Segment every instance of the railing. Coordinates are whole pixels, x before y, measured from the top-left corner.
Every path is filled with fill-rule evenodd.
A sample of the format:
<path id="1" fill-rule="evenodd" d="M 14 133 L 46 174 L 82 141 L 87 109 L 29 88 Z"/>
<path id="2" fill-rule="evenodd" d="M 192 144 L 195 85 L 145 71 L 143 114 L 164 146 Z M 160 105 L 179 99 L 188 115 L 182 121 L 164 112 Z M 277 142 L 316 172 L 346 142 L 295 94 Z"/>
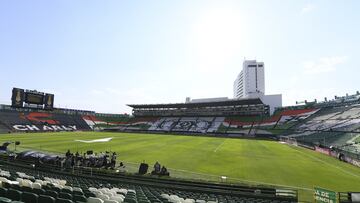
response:
<path id="1" fill-rule="evenodd" d="M 291 201 L 297 201 L 298 197 L 298 193 L 297 190 L 287 189 L 283 189 L 277 190 L 271 187 L 242 185 L 233 185 L 231 184 L 195 181 L 165 177 L 161 178 L 149 176 L 143 176 L 125 173 L 115 173 L 117 172 L 103 169 L 86 167 L 74 167 L 65 169 L 55 165 L 43 164 L 39 167 L 32 161 L 27 160 L 15 161 L 5 156 L 0 156 L 0 163 L 6 168 L 10 168 L 11 166 L 24 168 L 34 170 L 35 175 L 39 172 L 49 172 L 53 174 L 59 174 L 78 177 L 105 180 L 109 182 L 118 182 L 154 187 L 166 188 L 179 190 L 200 192 L 216 194 L 230 195 L 246 197 L 251 197 L 267 199 L 271 199 Z"/>

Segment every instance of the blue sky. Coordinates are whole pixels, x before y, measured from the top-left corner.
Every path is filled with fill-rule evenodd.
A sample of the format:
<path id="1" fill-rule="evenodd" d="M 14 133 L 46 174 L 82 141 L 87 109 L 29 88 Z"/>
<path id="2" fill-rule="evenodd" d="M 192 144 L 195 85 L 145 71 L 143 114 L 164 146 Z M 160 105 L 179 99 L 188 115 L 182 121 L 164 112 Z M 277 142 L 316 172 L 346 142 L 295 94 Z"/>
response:
<path id="1" fill-rule="evenodd" d="M 135 103 L 165 103 L 185 102 L 185 97 L 198 98 L 232 96 L 232 84 L 242 67 L 242 59 L 256 59 L 265 63 L 266 94 L 282 93 L 284 105 L 294 105 L 295 101 L 319 99 L 356 92 L 359 88 L 360 71 L 359 67 L 360 27 L 360 1 L 285 1 L 281 0 L 217 1 L 199 0 L 147 1 L 93 1 L 89 0 L 25 1 L 0 0 L 0 103 L 10 104 L 11 91 L 12 87 L 17 87 L 55 93 L 55 106 L 116 113 L 131 112 L 124 104 Z"/>

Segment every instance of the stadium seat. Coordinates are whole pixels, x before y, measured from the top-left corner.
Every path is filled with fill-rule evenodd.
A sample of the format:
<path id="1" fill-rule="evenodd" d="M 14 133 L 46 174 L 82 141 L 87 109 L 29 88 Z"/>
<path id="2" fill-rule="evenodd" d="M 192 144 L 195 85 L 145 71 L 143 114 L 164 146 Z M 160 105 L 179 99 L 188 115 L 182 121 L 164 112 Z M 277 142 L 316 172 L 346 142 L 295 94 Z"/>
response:
<path id="1" fill-rule="evenodd" d="M 102 199 L 93 197 L 89 197 L 87 200 L 88 203 L 104 203 L 104 201 Z"/>
<path id="2" fill-rule="evenodd" d="M 12 200 L 15 201 L 20 201 L 21 199 L 22 192 L 17 190 L 12 189 L 10 188 L 7 193 L 7 197 Z"/>
<path id="3" fill-rule="evenodd" d="M 21 198 L 21 200 L 27 203 L 37 203 L 38 201 L 38 195 L 34 193 L 27 192 L 23 192 Z"/>
<path id="4" fill-rule="evenodd" d="M 56 203 L 73 203 L 73 201 L 68 199 L 58 198 L 56 199 Z"/>
<path id="5" fill-rule="evenodd" d="M 54 186 L 56 187 L 52 187 L 51 189 L 56 192 L 59 193 L 61 192 L 61 188 Z"/>
<path id="6" fill-rule="evenodd" d="M 9 183 L 10 181 L 6 182 L 2 182 L 3 187 L 6 188 L 11 188 L 11 184 Z"/>
<path id="7" fill-rule="evenodd" d="M 96 197 L 96 195 L 92 192 L 86 192 L 85 195 L 87 197 Z"/>
<path id="8" fill-rule="evenodd" d="M 39 183 L 33 183 L 32 185 L 33 189 L 41 189 L 41 184 Z"/>
<path id="9" fill-rule="evenodd" d="M 39 195 L 38 202 L 39 203 L 55 203 L 55 198 L 50 196 L 44 195 Z"/>
<path id="10" fill-rule="evenodd" d="M 58 193 L 54 191 L 48 190 L 45 192 L 45 195 L 50 196 L 56 199 L 57 197 L 58 199 Z"/>
<path id="11" fill-rule="evenodd" d="M 24 186 L 24 187 L 19 188 L 15 188 L 13 185 L 12 188 L 20 190 L 24 192 L 26 191 L 27 192 L 33 192 L 33 189 L 29 187 Z"/>
<path id="12" fill-rule="evenodd" d="M 43 189 L 34 188 L 33 191 L 35 193 L 39 195 L 44 194 L 45 194 L 45 190 Z"/>
<path id="13" fill-rule="evenodd" d="M 87 200 L 85 196 L 77 195 L 73 195 L 73 201 L 76 202 L 87 202 Z"/>
<path id="14" fill-rule="evenodd" d="M 105 200 L 104 203 L 120 203 L 118 201 L 112 200 Z"/>
<path id="15" fill-rule="evenodd" d="M 73 199 L 73 196 L 71 194 L 63 192 L 60 192 L 58 197 L 61 198 L 71 200 Z"/>
<path id="16" fill-rule="evenodd" d="M 133 203 L 168 203 L 172 202 L 191 203 L 195 203 L 195 200 L 201 200 L 206 203 L 217 202 L 231 203 L 242 202 L 267 203 L 269 202 L 273 203 L 277 202 L 263 199 L 261 197 L 257 198 L 240 198 L 233 196 L 218 195 L 205 193 L 163 188 L 159 188 L 121 182 L 115 182 L 115 179 L 110 183 L 106 180 L 95 178 L 91 178 L 91 179 L 79 176 L 67 175 L 64 173 L 55 173 L 42 171 L 36 175 L 36 178 L 40 178 L 50 183 L 42 185 L 42 181 L 35 180 L 32 182 L 41 184 L 42 189 L 32 189 L 31 194 L 38 195 L 38 203 L 47 203 L 64 202 L 62 203 L 79 202 L 108 203 L 124 202 Z M 30 176 L 35 172 L 26 168 L 22 169 L 14 166 L 14 170 L 9 166 L 7 166 L 13 175 L 13 171 L 22 171 Z M 23 192 L 22 195 L 21 201 L 27 203 L 26 199 L 29 192 L 24 190 L 31 189 L 28 187 L 20 187 L 18 191 Z M 66 181 L 68 185 L 61 185 L 60 181 Z M 57 190 L 62 192 L 58 193 L 53 188 L 57 185 Z M 8 190 L 14 190 L 14 185 L 11 186 Z M 278 203 L 289 203 L 286 201 L 278 201 Z M 73 195 L 71 199 L 67 199 L 69 195 Z M 70 186 L 73 192 L 69 193 L 71 191 Z M 49 194 L 44 196 L 43 194 Z M 93 197 L 97 195 L 99 197 Z M 173 199 L 168 199 L 170 197 Z"/>
<path id="17" fill-rule="evenodd" d="M 6 198 L 4 197 L 0 197 L 0 203 L 11 203 L 11 199 Z"/>
<path id="18" fill-rule="evenodd" d="M 108 195 L 104 194 L 98 194 L 97 197 L 103 200 L 109 200 L 110 198 Z"/>
<path id="19" fill-rule="evenodd" d="M 0 197 L 5 197 L 7 194 L 8 189 L 0 187 Z"/>
<path id="20" fill-rule="evenodd" d="M 123 202 L 125 197 L 121 195 L 117 195 L 110 197 L 110 200 L 114 200 L 118 202 Z"/>

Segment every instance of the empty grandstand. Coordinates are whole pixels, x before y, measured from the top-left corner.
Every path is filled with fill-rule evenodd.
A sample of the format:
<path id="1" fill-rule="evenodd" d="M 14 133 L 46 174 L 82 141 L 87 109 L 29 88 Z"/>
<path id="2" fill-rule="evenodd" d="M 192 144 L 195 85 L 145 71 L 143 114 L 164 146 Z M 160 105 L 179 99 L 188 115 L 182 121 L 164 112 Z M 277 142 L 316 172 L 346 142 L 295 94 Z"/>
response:
<path id="1" fill-rule="evenodd" d="M 136 105 L 127 105 L 133 108 L 133 115 L 137 118 L 143 118 L 150 117 L 159 119 L 148 122 L 148 131 L 175 132 L 182 133 L 180 132 L 195 133 L 216 133 L 224 121 L 226 116 L 259 116 L 261 117 L 269 115 L 269 106 L 263 104 L 260 99 L 239 99 L 235 100 L 223 99 L 213 101 L 202 101 L 182 103 L 172 104 L 158 104 Z M 131 127 L 132 131 L 137 129 Z M 124 129 L 129 130 L 129 127 Z"/>
<path id="2" fill-rule="evenodd" d="M 208 102 L 179 103 L 173 104 L 133 104 L 127 105 L 133 108 L 133 115 L 142 117 L 147 116 L 167 116 L 171 117 L 178 116 L 218 116 L 241 115 L 269 115 L 269 106 L 264 104 L 261 100 L 257 98 L 258 99 L 232 99 L 234 100 L 227 99 L 222 101 Z"/>
<path id="3" fill-rule="evenodd" d="M 193 102 L 170 104 L 137 104 L 127 105 L 133 108 L 133 115 L 119 114 L 107 114 L 81 110 L 58 108 L 46 109 L 42 106 L 27 106 L 17 107 L 5 105 L 0 105 L 0 133 L 24 132 L 85 131 L 106 131 L 121 132 L 174 134 L 256 138 L 278 140 L 294 145 L 303 146 L 352 164 L 360 167 L 360 104 L 358 94 L 324 102 L 313 102 L 300 106 L 285 107 L 276 109 L 274 113 L 270 115 L 269 106 L 263 103 L 261 99 L 219 99 L 215 101 L 205 100 L 197 100 Z M 256 187 L 256 189 L 247 186 L 234 188 L 225 186 L 221 189 L 214 191 L 208 188 L 210 184 L 175 182 L 160 182 L 157 190 L 151 190 L 148 186 L 158 179 L 145 180 L 126 176 L 118 180 L 112 176 L 113 182 L 106 187 L 98 186 L 108 180 L 107 174 L 97 174 L 98 182 L 92 182 L 80 188 L 84 191 L 82 199 L 88 201 L 92 198 L 100 198 L 105 196 L 90 193 L 101 188 L 106 191 L 118 188 L 124 191 L 134 190 L 141 195 L 121 196 L 123 202 L 139 202 L 143 200 L 150 202 L 173 202 L 173 198 L 198 200 L 208 202 L 236 202 L 240 201 L 273 202 L 279 201 L 290 202 L 297 198 L 296 192 L 289 197 L 278 196 L 274 189 Z M 28 170 L 19 169 L 15 172 L 9 167 L 1 169 L 4 171 L 8 170 L 11 178 L 2 182 L 8 182 L 4 196 L 15 200 L 23 200 L 21 195 L 14 196 L 12 191 L 10 196 L 7 191 L 17 190 L 21 194 L 28 191 L 24 188 L 21 181 L 20 187 L 14 182 L 19 178 L 16 172 L 31 174 Z M 75 183 L 70 181 L 68 185 L 61 185 L 72 187 L 83 181 L 81 175 L 78 175 Z M 41 178 L 24 184 L 35 184 L 41 181 L 46 181 L 50 175 L 39 177 Z M 228 194 L 225 190 L 249 190 L 251 193 L 245 192 Z M 65 195 L 60 193 L 53 200 L 62 199 Z M 78 169 L 77 173 L 83 174 L 88 169 Z M 66 180 L 70 174 L 58 174 Z M 74 192 L 69 194 L 74 196 L 68 200 L 76 201 Z M 168 186 L 172 184 L 173 190 L 165 190 Z M 45 198 L 39 194 L 35 193 L 38 199 Z M 185 184 L 190 191 L 180 186 Z M 112 140 L 111 136 L 104 140 Z M 222 146 L 218 145 L 214 152 Z M 191 184 L 200 185 L 196 187 Z M 87 140 L 83 142 L 93 142 Z M 41 173 L 46 173 L 46 169 Z"/>
<path id="4" fill-rule="evenodd" d="M 28 111 L 28 109 L 0 109 L 0 115 L 1 123 L 0 127 L 3 132 L 21 131 L 25 132 L 38 131 L 67 131 L 86 130 L 90 130 L 90 128 L 82 118 L 82 116 L 78 114 L 70 114 L 62 112 L 53 112 L 34 110 Z"/>

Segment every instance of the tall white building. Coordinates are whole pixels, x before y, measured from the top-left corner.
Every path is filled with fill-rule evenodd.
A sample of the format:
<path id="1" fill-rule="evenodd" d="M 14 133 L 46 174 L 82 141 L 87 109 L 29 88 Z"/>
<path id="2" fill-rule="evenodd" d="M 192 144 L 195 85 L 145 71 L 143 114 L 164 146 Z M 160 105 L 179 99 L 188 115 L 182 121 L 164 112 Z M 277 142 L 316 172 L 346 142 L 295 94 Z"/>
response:
<path id="1" fill-rule="evenodd" d="M 265 93 L 265 84 L 264 63 L 262 62 L 258 62 L 255 60 L 245 60 L 243 63 L 243 68 L 241 72 L 239 74 L 234 82 L 233 88 L 234 98 L 245 98 L 260 97 L 264 95 Z"/>
<path id="2" fill-rule="evenodd" d="M 258 62 L 255 60 L 245 60 L 243 63 L 243 69 L 239 74 L 234 82 L 233 87 L 233 93 L 235 99 L 244 98 L 260 98 L 264 104 L 270 105 L 270 113 L 272 114 L 276 108 L 282 106 L 282 94 L 270 95 L 265 95 L 265 83 L 264 62 Z"/>

